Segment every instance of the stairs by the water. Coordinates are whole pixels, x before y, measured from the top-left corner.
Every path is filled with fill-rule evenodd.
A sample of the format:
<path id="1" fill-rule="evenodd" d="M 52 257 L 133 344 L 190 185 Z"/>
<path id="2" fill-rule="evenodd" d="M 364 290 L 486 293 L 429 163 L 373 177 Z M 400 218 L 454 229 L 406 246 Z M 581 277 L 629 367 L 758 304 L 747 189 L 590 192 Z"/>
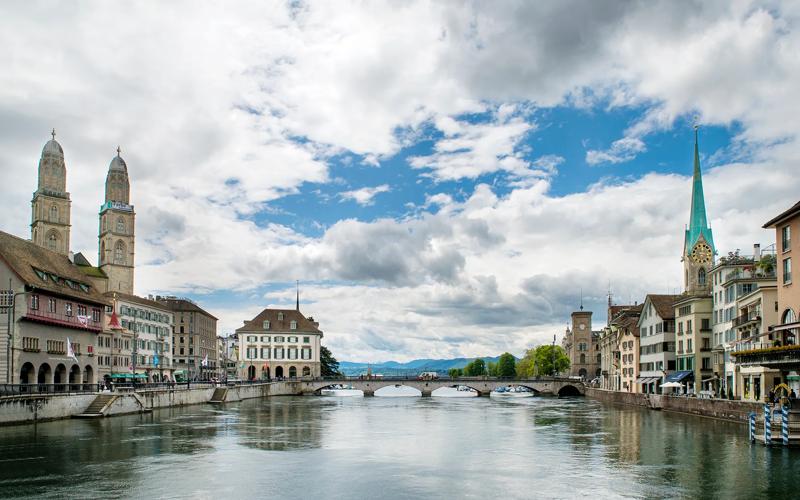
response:
<path id="1" fill-rule="evenodd" d="M 228 389 L 226 388 L 216 388 L 210 400 L 211 403 L 220 403 L 224 402 L 227 395 Z"/>
<path id="2" fill-rule="evenodd" d="M 117 396 L 109 394 L 99 394 L 83 413 L 75 416 L 77 418 L 99 418 L 105 416 L 101 411 L 111 404 L 117 397 Z"/>

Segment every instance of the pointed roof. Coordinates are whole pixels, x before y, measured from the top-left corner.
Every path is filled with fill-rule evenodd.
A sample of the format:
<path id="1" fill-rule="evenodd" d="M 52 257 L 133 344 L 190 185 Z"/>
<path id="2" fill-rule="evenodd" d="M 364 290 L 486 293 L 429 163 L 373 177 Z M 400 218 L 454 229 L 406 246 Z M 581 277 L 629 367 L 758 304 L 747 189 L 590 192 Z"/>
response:
<path id="1" fill-rule="evenodd" d="M 708 224 L 705 206 L 703 187 L 699 156 L 698 135 L 698 127 L 695 126 L 694 164 L 691 205 L 689 228 L 686 230 L 685 245 L 686 256 L 690 254 L 695 245 L 702 236 L 711 249 L 715 251 L 712 232 Z"/>
<path id="2" fill-rule="evenodd" d="M 274 309 L 266 308 L 251 320 L 245 321 L 243 326 L 237 329 L 236 332 L 268 331 L 275 333 L 322 333 L 319 329 L 312 321 L 297 310 L 285 309 Z M 264 321 L 269 321 L 270 325 L 268 330 L 264 330 Z M 292 331 L 290 327 L 292 321 L 296 321 L 296 329 Z"/>

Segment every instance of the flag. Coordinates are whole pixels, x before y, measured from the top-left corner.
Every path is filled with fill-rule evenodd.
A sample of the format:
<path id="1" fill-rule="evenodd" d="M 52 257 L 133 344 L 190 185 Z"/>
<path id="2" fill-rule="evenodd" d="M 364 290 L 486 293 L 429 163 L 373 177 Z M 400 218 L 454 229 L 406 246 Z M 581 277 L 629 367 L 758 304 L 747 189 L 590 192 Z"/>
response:
<path id="1" fill-rule="evenodd" d="M 153 364 L 157 366 L 159 365 L 159 359 L 158 355 L 154 355 L 153 360 Z"/>
<path id="2" fill-rule="evenodd" d="M 74 351 L 72 344 L 69 337 L 68 336 L 66 341 L 67 351 L 67 356 L 73 359 L 77 362 L 77 358 Z"/>
<path id="3" fill-rule="evenodd" d="M 78 315 L 76 316 L 78 321 L 82 326 L 86 326 L 88 325 L 89 317 L 90 316 Z"/>
<path id="4" fill-rule="evenodd" d="M 208 355 L 207 353 L 201 362 L 201 366 L 206 367 L 208 366 Z"/>

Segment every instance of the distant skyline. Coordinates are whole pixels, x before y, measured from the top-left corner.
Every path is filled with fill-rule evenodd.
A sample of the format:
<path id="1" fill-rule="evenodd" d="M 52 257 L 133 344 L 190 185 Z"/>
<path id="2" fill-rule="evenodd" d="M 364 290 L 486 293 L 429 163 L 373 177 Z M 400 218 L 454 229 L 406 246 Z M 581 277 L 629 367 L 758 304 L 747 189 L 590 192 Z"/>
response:
<path id="1" fill-rule="evenodd" d="M 682 290 L 680 257 L 691 192 L 693 123 L 700 123 L 700 148 L 707 211 L 719 254 L 774 244 L 774 234 L 760 225 L 798 200 L 800 6 L 787 2 L 719 2 L 685 3 L 539 2 L 479 3 L 186 2 L 121 4 L 28 2 L 0 5 L 0 209 L 0 230 L 29 238 L 30 205 L 40 153 L 53 127 L 64 150 L 72 202 L 72 249 L 97 262 L 97 220 L 107 168 L 119 144 L 131 178 L 131 201 L 136 209 L 136 293 L 189 296 L 220 319 L 218 332 L 226 336 L 266 306 L 295 307 L 295 280 L 300 280 L 301 310 L 319 320 L 325 343 L 339 359 L 368 362 L 516 354 L 561 335 L 582 294 L 585 308 L 594 312 L 594 329 L 604 326 L 609 282 L 616 304 L 643 300 L 646 293 L 671 293 Z"/>

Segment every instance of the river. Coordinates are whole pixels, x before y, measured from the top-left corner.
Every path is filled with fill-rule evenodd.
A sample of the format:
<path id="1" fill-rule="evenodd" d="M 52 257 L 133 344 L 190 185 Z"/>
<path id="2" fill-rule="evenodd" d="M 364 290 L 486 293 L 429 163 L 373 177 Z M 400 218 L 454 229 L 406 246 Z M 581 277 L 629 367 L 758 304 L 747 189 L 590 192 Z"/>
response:
<path id="1" fill-rule="evenodd" d="M 387 498 L 649 498 L 680 497 L 733 498 L 797 498 L 800 491 L 800 451 L 750 445 L 742 425 L 689 416 L 605 404 L 588 399 L 534 398 L 506 401 L 488 399 L 275 397 L 218 405 L 204 405 L 158 410 L 150 414 L 91 420 L 64 420 L 36 425 L 0 428 L 0 497 L 103 498 Z"/>

